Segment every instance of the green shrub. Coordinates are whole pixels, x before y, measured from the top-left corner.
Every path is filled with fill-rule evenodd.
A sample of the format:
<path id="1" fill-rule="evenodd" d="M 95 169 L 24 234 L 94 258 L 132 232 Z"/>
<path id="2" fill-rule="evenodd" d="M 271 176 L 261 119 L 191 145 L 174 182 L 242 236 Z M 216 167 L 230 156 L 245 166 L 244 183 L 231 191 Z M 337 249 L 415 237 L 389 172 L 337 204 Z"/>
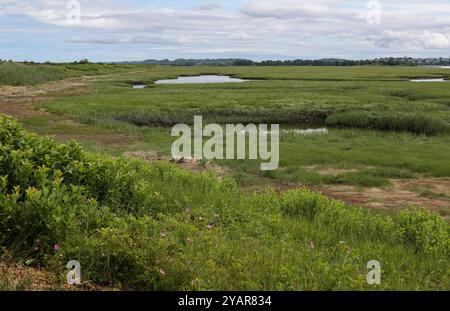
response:
<path id="1" fill-rule="evenodd" d="M 323 198 L 314 193 L 307 190 L 302 191 L 288 191 L 283 193 L 281 199 L 281 209 L 284 214 L 291 216 L 296 216 L 305 217 L 310 220 L 314 220 L 316 214 L 320 212 L 322 207 L 321 200 Z"/>
<path id="2" fill-rule="evenodd" d="M 419 209 L 408 209 L 400 213 L 397 221 L 399 228 L 399 233 L 406 244 L 413 246 L 417 252 L 424 252 L 430 254 L 448 254 L 450 244 L 448 227 L 448 223 L 437 214 L 430 213 Z"/>

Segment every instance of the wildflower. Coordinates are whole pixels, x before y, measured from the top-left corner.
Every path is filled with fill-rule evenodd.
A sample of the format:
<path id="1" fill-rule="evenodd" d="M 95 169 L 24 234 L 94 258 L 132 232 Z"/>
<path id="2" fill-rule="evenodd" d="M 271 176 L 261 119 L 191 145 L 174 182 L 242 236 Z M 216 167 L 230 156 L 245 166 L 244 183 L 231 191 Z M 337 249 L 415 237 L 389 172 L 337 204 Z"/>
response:
<path id="1" fill-rule="evenodd" d="M 215 226 L 211 224 L 210 223 L 207 227 L 208 230 L 212 230 L 214 227 Z"/>
<path id="2" fill-rule="evenodd" d="M 310 243 L 310 247 L 313 252 L 315 248 L 315 246 L 314 241 L 311 241 Z"/>
<path id="3" fill-rule="evenodd" d="M 188 208 L 186 208 L 185 211 L 185 213 L 190 213 L 190 209 Z"/>
<path id="4" fill-rule="evenodd" d="M 160 236 L 162 238 L 166 237 L 166 235 L 163 231 L 162 233 L 161 231 Z"/>
<path id="5" fill-rule="evenodd" d="M 166 275 L 165 271 L 161 268 L 159 272 L 160 272 L 161 276 L 165 276 Z"/>
<path id="6" fill-rule="evenodd" d="M 55 252 L 58 252 L 60 250 L 60 246 L 57 244 L 55 244 L 53 248 Z"/>

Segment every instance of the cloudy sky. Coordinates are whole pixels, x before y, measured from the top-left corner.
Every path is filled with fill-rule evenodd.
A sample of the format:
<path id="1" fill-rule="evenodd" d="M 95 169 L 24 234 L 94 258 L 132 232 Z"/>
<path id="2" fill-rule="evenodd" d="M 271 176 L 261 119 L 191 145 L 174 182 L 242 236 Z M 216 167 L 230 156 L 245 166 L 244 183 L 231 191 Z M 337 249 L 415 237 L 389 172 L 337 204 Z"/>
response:
<path id="1" fill-rule="evenodd" d="M 47 61 L 70 61 L 87 58 L 93 61 L 110 61 L 176 58 L 218 58 L 239 57 L 257 60 L 270 59 L 314 59 L 328 57 L 359 59 L 389 56 L 409 56 L 418 57 L 439 56 L 450 57 L 450 0 L 245 0 L 147 0 L 0 0 L 0 59 Z"/>

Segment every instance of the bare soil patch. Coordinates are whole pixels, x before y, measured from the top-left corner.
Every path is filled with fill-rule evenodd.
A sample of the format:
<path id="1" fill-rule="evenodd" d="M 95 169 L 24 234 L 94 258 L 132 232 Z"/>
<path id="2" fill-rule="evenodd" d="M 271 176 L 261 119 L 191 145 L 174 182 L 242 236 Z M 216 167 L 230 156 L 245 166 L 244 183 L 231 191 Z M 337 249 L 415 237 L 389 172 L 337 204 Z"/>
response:
<path id="1" fill-rule="evenodd" d="M 39 269 L 33 268 L 24 267 L 14 263 L 4 263 L 0 262 L 0 280 L 2 287 L 7 287 L 7 290 L 23 290 L 44 291 L 49 290 L 55 287 L 53 278 L 49 273 Z"/>
<path id="2" fill-rule="evenodd" d="M 320 167 L 317 165 L 313 165 L 309 166 L 305 166 L 303 167 L 306 171 L 315 172 L 321 175 L 325 175 L 336 176 L 347 173 L 356 172 L 359 170 L 357 169 L 342 169 L 330 167 Z"/>
<path id="3" fill-rule="evenodd" d="M 133 137 L 111 131 L 105 131 L 101 134 L 89 131 L 90 126 L 78 123 L 72 120 L 61 120 L 50 113 L 43 110 L 35 109 L 34 105 L 61 97 L 66 96 L 73 96 L 89 92 L 89 83 L 99 79 L 99 76 L 84 77 L 73 79 L 55 81 L 35 86 L 0 86 L 0 112 L 13 117 L 19 120 L 27 118 L 45 116 L 49 117 L 46 127 L 51 133 L 54 126 L 63 125 L 70 127 L 73 131 L 68 130 L 64 133 L 56 133 L 51 135 L 62 141 L 74 140 L 81 141 L 90 141 L 103 144 L 113 148 L 123 146 L 129 143 Z"/>
<path id="4" fill-rule="evenodd" d="M 43 111 L 34 109 L 33 106 L 38 103 L 50 100 L 62 96 L 81 94 L 89 91 L 88 84 L 89 81 L 93 81 L 96 77 L 81 77 L 83 78 L 55 81 L 35 86 L 0 86 L 0 112 L 14 117 L 18 119 L 29 116 L 44 115 L 49 114 Z"/>
<path id="5" fill-rule="evenodd" d="M 0 287 L 6 290 L 51 291 L 57 290 L 60 291 L 111 291 L 115 289 L 107 287 L 96 285 L 89 282 L 83 282 L 79 285 L 70 285 L 60 280 L 59 281 L 54 273 L 34 267 L 25 267 L 16 263 L 10 262 L 0 262 Z"/>
<path id="6" fill-rule="evenodd" d="M 91 141 L 105 145 L 112 148 L 118 148 L 128 144 L 127 143 L 134 137 L 127 135 L 115 133 L 113 134 L 57 134 L 55 135 L 57 139 L 65 142 L 66 141 L 74 140 L 75 141 Z"/>
<path id="7" fill-rule="evenodd" d="M 349 203 L 377 209 L 396 209 L 410 207 L 410 206 L 423 207 L 429 210 L 437 212 L 445 208 L 450 208 L 450 199 L 443 197 L 425 197 L 414 191 L 411 191 L 409 187 L 411 183 L 422 184 L 426 184 L 430 180 L 422 179 L 415 180 L 392 180 L 394 186 L 387 188 L 380 188 L 374 187 L 370 188 L 358 189 L 357 187 L 344 185 L 323 186 L 319 186 L 318 190 L 331 197 L 333 197 Z M 447 184 L 447 180 L 433 180 L 441 186 Z M 450 187 L 446 189 L 447 193 L 450 191 Z"/>
<path id="8" fill-rule="evenodd" d="M 137 151 L 131 152 L 125 152 L 122 156 L 129 158 L 138 158 L 143 160 L 152 162 L 157 161 L 168 161 L 175 164 L 181 168 L 197 173 L 204 173 L 210 171 L 214 171 L 218 178 L 221 179 L 226 176 L 230 174 L 229 170 L 211 161 L 202 161 L 195 159 L 184 159 L 176 160 L 168 156 L 164 155 L 160 153 L 153 152 Z"/>

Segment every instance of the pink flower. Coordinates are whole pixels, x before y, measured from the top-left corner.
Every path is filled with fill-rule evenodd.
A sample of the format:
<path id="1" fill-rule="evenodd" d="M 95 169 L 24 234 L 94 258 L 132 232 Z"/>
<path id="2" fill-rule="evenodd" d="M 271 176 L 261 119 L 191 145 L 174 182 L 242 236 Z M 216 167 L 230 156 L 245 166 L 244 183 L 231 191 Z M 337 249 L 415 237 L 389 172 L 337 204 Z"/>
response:
<path id="1" fill-rule="evenodd" d="M 58 252 L 60 250 L 60 246 L 57 244 L 55 244 L 53 248 L 55 252 Z"/>
<path id="2" fill-rule="evenodd" d="M 214 227 L 214 225 L 210 224 L 207 226 L 208 230 L 212 230 Z"/>

